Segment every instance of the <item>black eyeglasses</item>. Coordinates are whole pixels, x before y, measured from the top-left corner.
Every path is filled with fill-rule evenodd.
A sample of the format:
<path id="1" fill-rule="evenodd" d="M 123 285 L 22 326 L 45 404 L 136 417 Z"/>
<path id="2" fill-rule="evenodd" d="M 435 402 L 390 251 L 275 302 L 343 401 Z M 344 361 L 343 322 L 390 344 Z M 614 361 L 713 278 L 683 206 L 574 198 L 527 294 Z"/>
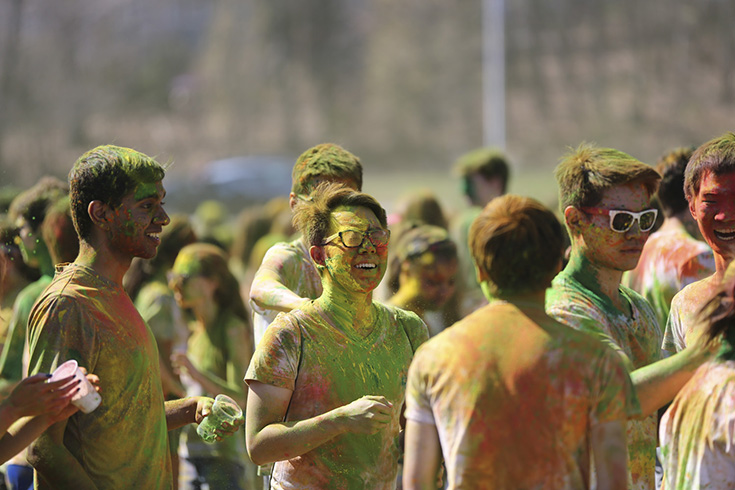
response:
<path id="1" fill-rule="evenodd" d="M 639 229 L 642 233 L 649 231 L 654 227 L 658 213 L 657 209 L 653 208 L 637 212 L 633 212 L 625 210 L 619 210 L 591 207 L 583 207 L 579 209 L 587 214 L 608 215 L 610 227 L 613 231 L 620 233 L 625 233 L 632 227 L 635 222 L 638 222 Z"/>
<path id="2" fill-rule="evenodd" d="M 377 229 L 364 232 L 353 230 L 343 230 L 328 237 L 323 241 L 322 245 L 327 245 L 338 237 L 340 238 L 342 245 L 348 248 L 358 248 L 363 244 L 365 239 L 367 239 L 376 247 L 384 247 L 388 244 L 390 236 L 390 230 Z"/>

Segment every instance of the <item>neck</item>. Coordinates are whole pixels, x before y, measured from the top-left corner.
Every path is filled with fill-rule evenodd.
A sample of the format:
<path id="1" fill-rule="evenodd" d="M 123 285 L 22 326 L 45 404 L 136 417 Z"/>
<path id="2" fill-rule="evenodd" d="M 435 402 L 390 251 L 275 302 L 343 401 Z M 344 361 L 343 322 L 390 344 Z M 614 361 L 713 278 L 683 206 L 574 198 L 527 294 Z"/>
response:
<path id="1" fill-rule="evenodd" d="M 343 330 L 351 330 L 361 335 L 367 333 L 371 330 L 373 323 L 372 292 L 364 293 L 360 293 L 348 292 L 338 288 L 332 287 L 328 284 L 324 284 L 324 289 L 322 294 L 319 298 L 315 300 L 315 305 L 328 315 L 334 326 Z"/>
<path id="2" fill-rule="evenodd" d="M 577 281 L 583 285 L 588 289 L 610 299 L 614 305 L 621 307 L 622 298 L 620 297 L 619 288 L 623 272 L 605 267 L 601 267 L 591 262 L 577 249 L 573 247 L 569 262 L 565 268 L 565 272 L 569 274 Z"/>
<path id="3" fill-rule="evenodd" d="M 218 307 L 213 298 L 208 298 L 204 301 L 200 301 L 193 307 L 192 312 L 198 323 L 205 329 L 214 324 L 215 323 L 218 311 Z"/>
<path id="4" fill-rule="evenodd" d="M 132 258 L 125 260 L 121 259 L 105 247 L 98 247 L 85 240 L 80 240 L 80 246 L 79 253 L 75 261 L 76 264 L 88 267 L 101 276 L 106 278 L 121 286 L 123 282 L 123 278 L 130 266 Z"/>

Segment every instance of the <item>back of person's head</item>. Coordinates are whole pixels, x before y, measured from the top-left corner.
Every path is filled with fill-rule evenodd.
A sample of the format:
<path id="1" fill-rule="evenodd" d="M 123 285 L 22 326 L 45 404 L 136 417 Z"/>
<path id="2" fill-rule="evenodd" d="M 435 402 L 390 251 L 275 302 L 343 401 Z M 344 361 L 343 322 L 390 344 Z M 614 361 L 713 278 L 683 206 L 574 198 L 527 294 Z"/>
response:
<path id="1" fill-rule="evenodd" d="M 54 203 L 48 208 L 46 216 L 41 226 L 41 234 L 46 244 L 53 264 L 71 262 L 76 259 L 79 249 L 79 240 L 73 222 L 71 215 L 70 197 L 66 196 Z"/>
<path id="2" fill-rule="evenodd" d="M 385 210 L 374 197 L 338 183 L 325 182 L 318 185 L 311 194 L 312 200 L 299 202 L 294 210 L 294 223 L 299 230 L 306 238 L 308 243 L 313 246 L 321 245 L 329 232 L 332 212 L 340 206 L 363 207 L 370 209 L 375 215 L 383 228 L 387 228 L 387 219 Z"/>
<path id="3" fill-rule="evenodd" d="M 656 197 L 666 217 L 670 217 L 678 214 L 684 211 L 688 210 L 688 203 L 684 191 L 684 175 L 688 162 L 692 155 L 695 147 L 681 147 L 673 149 L 667 152 L 660 157 L 656 165 L 656 170 L 661 175 L 661 179 L 658 189 L 656 193 Z"/>
<path id="4" fill-rule="evenodd" d="M 93 228 L 93 223 L 87 211 L 90 202 L 98 200 L 114 208 L 122 204 L 122 199 L 140 184 L 149 184 L 161 181 L 165 174 L 165 168 L 152 158 L 135 150 L 111 145 L 103 145 L 95 148 L 83 154 L 75 163 L 69 175 L 72 215 L 77 233 L 81 239 L 89 239 Z"/>
<path id="5" fill-rule="evenodd" d="M 470 199 L 474 199 L 474 189 L 472 183 L 472 176 L 477 175 L 482 176 L 485 180 L 498 179 L 502 182 L 502 193 L 506 192 L 510 174 L 510 170 L 508 162 L 504 153 L 499 148 L 484 147 L 472 150 L 460 156 L 456 161 L 454 165 L 455 172 L 462 180 L 463 191 Z"/>
<path id="6" fill-rule="evenodd" d="M 569 206 L 580 207 L 594 207 L 602 200 L 604 191 L 617 186 L 632 184 L 642 184 L 645 188 L 649 195 L 653 195 L 661 176 L 650 166 L 621 151 L 609 148 L 598 147 L 591 144 L 583 143 L 578 148 L 570 150 L 561 160 L 554 173 L 559 187 L 559 202 L 562 213 Z"/>
<path id="7" fill-rule="evenodd" d="M 58 200 L 68 195 L 68 189 L 65 183 L 59 179 L 49 176 L 44 176 L 34 186 L 16 196 L 10 204 L 9 213 L 10 218 L 16 222 L 20 219 L 24 220 L 31 228 L 34 231 L 38 231 L 45 218 L 49 206 Z"/>
<path id="8" fill-rule="evenodd" d="M 711 172 L 716 175 L 721 175 L 733 172 L 735 171 L 735 133 L 729 132 L 703 144 L 695 150 L 689 161 L 685 173 L 685 179 L 684 188 L 687 200 L 691 200 L 699 191 L 701 181 L 705 173 Z"/>
<path id="9" fill-rule="evenodd" d="M 423 223 L 444 228 L 447 228 L 447 221 L 440 203 L 437 197 L 431 190 L 425 189 L 413 191 L 402 196 L 397 206 L 400 210 L 401 219 L 406 221 Z"/>
<path id="10" fill-rule="evenodd" d="M 229 256 L 220 248 L 213 244 L 197 242 L 184 246 L 177 255 L 172 268 L 173 275 L 182 276 L 200 276 L 211 279 L 217 284 L 214 294 L 214 301 L 220 309 L 228 309 L 244 320 L 249 320 L 241 297 L 239 284 L 236 278 L 229 268 Z"/>
<path id="11" fill-rule="evenodd" d="M 489 292 L 495 297 L 545 290 L 560 267 L 565 242 L 563 229 L 553 212 L 534 199 L 513 195 L 505 195 L 495 199 L 486 206 L 472 223 L 469 233 L 469 244 L 476 266 L 488 279 Z"/>
<path id="12" fill-rule="evenodd" d="M 354 186 L 356 190 L 361 191 L 363 182 L 363 169 L 359 158 L 340 146 L 332 143 L 323 143 L 308 149 L 299 156 L 293 168 L 292 175 L 292 194 L 299 196 L 306 196 L 310 195 L 314 187 L 321 182 L 340 182 L 346 185 Z"/>

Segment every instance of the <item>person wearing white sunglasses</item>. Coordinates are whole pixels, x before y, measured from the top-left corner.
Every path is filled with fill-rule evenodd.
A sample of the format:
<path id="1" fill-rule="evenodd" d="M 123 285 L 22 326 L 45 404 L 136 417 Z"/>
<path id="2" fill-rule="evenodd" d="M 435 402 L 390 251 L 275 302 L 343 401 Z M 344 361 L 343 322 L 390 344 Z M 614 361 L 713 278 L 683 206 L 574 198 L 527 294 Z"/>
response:
<path id="1" fill-rule="evenodd" d="M 712 355 L 708 350 L 699 346 L 662 361 L 660 349 L 662 334 L 656 315 L 648 302 L 634 291 L 621 285 L 622 272 L 636 268 L 644 245 L 654 225 L 657 212 L 650 203 L 661 177 L 653 168 L 618 150 L 583 144 L 566 155 L 556 169 L 555 174 L 559 187 L 559 200 L 571 241 L 570 262 L 554 280 L 547 294 L 546 308 L 548 314 L 563 323 L 596 336 L 620 354 L 630 372 L 641 411 L 628 422 L 628 437 L 630 489 L 651 490 L 655 489 L 656 411 L 671 400 L 691 376 L 692 371 Z"/>

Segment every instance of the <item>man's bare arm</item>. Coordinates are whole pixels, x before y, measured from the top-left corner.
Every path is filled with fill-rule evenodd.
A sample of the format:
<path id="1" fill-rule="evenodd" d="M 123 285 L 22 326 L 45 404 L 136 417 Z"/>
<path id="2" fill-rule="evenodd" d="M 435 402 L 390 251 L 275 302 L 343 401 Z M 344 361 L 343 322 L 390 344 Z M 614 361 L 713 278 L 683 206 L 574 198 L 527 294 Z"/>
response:
<path id="1" fill-rule="evenodd" d="M 437 479 L 441 458 L 441 448 L 436 426 L 429 424 L 423 424 L 409 419 L 406 424 L 405 439 L 405 446 L 403 476 L 403 488 L 407 490 L 422 490 L 426 489 L 435 490 L 437 486 Z"/>

